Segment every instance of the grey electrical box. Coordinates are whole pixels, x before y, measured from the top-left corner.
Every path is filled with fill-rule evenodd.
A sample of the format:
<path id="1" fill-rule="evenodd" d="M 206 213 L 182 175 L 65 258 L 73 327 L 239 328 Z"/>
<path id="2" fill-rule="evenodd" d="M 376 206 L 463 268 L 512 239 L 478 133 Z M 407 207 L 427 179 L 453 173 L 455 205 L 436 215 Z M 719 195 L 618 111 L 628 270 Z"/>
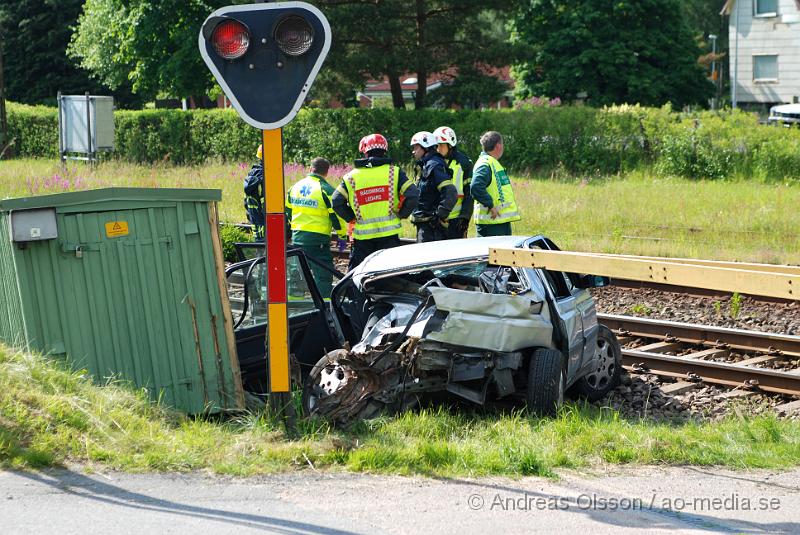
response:
<path id="1" fill-rule="evenodd" d="M 59 112 L 59 133 L 60 153 L 63 160 L 70 154 L 76 153 L 84 155 L 81 159 L 94 160 L 99 152 L 114 150 L 114 118 L 113 114 L 114 106 L 113 97 L 107 96 L 77 95 L 64 95 L 58 94 Z"/>
<path id="2" fill-rule="evenodd" d="M 56 212 L 54 208 L 48 208 L 46 209 L 37 209 L 17 211 L 11 211 L 11 230 L 13 242 L 24 242 L 48 240 L 58 238 L 56 219 Z"/>

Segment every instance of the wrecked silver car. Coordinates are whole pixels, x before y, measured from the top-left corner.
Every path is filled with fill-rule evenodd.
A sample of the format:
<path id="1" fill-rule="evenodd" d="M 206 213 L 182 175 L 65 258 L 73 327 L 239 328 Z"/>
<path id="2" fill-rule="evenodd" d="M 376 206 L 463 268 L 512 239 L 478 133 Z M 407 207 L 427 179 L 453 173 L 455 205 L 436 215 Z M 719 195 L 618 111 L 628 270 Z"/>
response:
<path id="1" fill-rule="evenodd" d="M 500 267 L 488 264 L 489 247 L 558 248 L 543 235 L 529 238 L 506 236 L 408 245 L 377 252 L 344 277 L 333 291 L 331 303 L 332 315 L 344 348 L 327 353 L 313 368 L 304 385 L 303 402 L 307 414 L 321 416 L 341 425 L 414 405 L 422 394 L 444 391 L 477 404 L 512 396 L 524 397 L 530 412 L 541 415 L 554 415 L 567 392 L 597 400 L 619 383 L 621 349 L 612 331 L 598 324 L 594 302 L 587 288 L 605 285 L 602 278 L 537 269 Z"/>

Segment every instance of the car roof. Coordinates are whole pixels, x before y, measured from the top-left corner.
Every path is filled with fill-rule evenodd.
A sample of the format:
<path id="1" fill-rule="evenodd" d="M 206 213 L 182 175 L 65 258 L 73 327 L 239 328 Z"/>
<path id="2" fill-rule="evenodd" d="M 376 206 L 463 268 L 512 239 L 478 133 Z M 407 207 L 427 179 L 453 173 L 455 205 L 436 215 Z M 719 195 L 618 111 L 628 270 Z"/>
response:
<path id="1" fill-rule="evenodd" d="M 772 107 L 770 111 L 774 111 L 782 113 L 800 113 L 800 104 L 786 104 L 782 105 L 777 105 Z"/>
<path id="2" fill-rule="evenodd" d="M 518 236 L 499 236 L 495 237 L 472 238 L 411 244 L 382 250 L 372 254 L 353 270 L 353 280 L 358 284 L 364 279 L 378 274 L 404 270 L 410 268 L 456 262 L 464 260 L 486 258 L 491 247 L 519 247 L 530 237 Z"/>

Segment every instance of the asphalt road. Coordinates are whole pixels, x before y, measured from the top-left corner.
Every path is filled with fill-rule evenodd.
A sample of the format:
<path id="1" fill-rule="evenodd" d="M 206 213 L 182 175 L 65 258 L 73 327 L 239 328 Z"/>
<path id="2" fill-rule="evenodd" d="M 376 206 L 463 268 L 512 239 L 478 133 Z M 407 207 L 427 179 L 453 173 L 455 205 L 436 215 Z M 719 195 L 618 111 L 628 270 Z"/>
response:
<path id="1" fill-rule="evenodd" d="M 735 472 L 701 468 L 626 468 L 612 474 L 563 472 L 557 481 L 538 478 L 510 479 L 431 479 L 314 472 L 310 470 L 266 477 L 241 479 L 214 477 L 201 474 L 83 474 L 80 469 L 39 472 L 0 472 L 0 533 L 74 533 L 78 534 L 181 533 L 378 534 L 411 533 L 498 534 L 549 532 L 594 534 L 655 532 L 678 533 L 800 533 L 800 470 L 781 472 Z"/>

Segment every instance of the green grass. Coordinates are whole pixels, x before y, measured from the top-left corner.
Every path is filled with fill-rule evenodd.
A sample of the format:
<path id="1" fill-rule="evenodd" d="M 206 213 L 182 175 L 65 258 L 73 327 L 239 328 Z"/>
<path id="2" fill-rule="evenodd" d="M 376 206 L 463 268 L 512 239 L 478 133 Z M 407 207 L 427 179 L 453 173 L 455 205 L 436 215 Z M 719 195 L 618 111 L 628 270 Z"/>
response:
<path id="1" fill-rule="evenodd" d="M 715 423 L 658 424 L 640 420 L 624 420 L 616 412 L 579 405 L 568 405 L 556 419 L 533 419 L 522 413 L 479 415 L 433 409 L 360 423 L 348 432 L 332 430 L 324 423 L 304 421 L 300 423 L 300 438 L 288 439 L 274 419 L 264 415 L 248 414 L 232 420 L 190 419 L 148 402 L 145 396 L 117 383 L 95 387 L 82 372 L 73 372 L 45 358 L 0 350 L 0 467 L 35 468 L 75 462 L 130 471 L 174 471 L 205 470 L 222 474 L 249 475 L 297 469 L 322 469 L 437 476 L 532 475 L 554 477 L 558 468 L 591 467 L 607 463 L 719 465 L 736 468 L 780 468 L 800 465 L 800 422 L 782 421 L 772 417 L 738 417 Z"/>
<path id="2" fill-rule="evenodd" d="M 698 181 L 657 176 L 653 173 L 638 172 L 619 177 L 553 180 L 548 177 L 514 178 L 514 186 L 524 219 L 513 227 L 516 234 L 542 233 L 551 237 L 563 248 L 572 250 L 774 263 L 800 264 L 800 184 L 765 184 L 754 181 Z M 242 222 L 246 220 L 242 204 L 241 183 L 250 164 L 210 164 L 202 167 L 144 166 L 112 161 L 93 167 L 80 163 L 70 163 L 65 171 L 55 161 L 23 159 L 0 162 L 0 197 L 14 197 L 68 190 L 112 186 L 220 188 L 223 196 L 220 211 L 222 222 Z M 301 177 L 301 169 L 287 165 L 287 185 Z M 411 236 L 411 226 L 406 224 L 406 234 Z"/>

